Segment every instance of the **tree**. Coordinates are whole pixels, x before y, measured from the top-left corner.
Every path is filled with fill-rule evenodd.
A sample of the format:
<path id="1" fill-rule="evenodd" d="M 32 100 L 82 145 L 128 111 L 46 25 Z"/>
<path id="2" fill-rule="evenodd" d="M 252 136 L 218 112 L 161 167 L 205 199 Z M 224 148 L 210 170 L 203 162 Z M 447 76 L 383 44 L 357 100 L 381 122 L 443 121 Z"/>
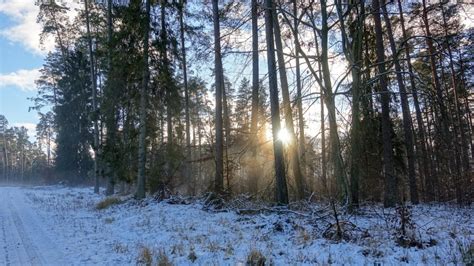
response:
<path id="1" fill-rule="evenodd" d="M 44 170 L 47 168 L 46 161 L 46 157 L 40 146 L 35 143 L 33 143 L 28 139 L 27 130 L 25 127 L 9 127 L 7 118 L 0 114 L 0 149 L 2 153 L 0 160 L 2 163 L 0 166 L 0 175 L 3 182 L 34 182 L 38 180 L 42 177 L 46 177 Z"/>
<path id="2" fill-rule="evenodd" d="M 68 30 L 70 27 L 67 15 L 68 8 L 60 5 L 55 2 L 57 1 L 37 1 L 39 4 L 39 12 L 37 17 L 37 21 L 43 25 L 41 34 L 40 35 L 40 42 L 44 44 L 44 40 L 50 35 L 53 35 L 55 39 L 55 42 L 63 58 L 67 57 L 67 52 L 71 38 L 68 35 Z"/>
<path id="3" fill-rule="evenodd" d="M 425 41 L 427 48 L 428 55 L 431 72 L 432 84 L 434 91 L 436 95 L 436 104 L 439 111 L 439 123 L 441 124 L 441 128 L 439 131 L 441 139 L 440 144 L 440 149 L 448 152 L 448 156 L 446 161 L 448 161 L 450 165 L 446 165 L 453 170 L 457 168 L 454 161 L 455 156 L 451 149 L 451 139 L 449 130 L 448 117 L 447 109 L 445 104 L 442 87 L 438 74 L 435 53 L 435 48 L 433 44 L 433 38 L 430 27 L 428 19 L 428 12 L 426 4 L 426 0 L 422 0 L 422 8 L 421 17 L 423 22 L 423 26 L 425 31 Z"/>
<path id="4" fill-rule="evenodd" d="M 329 25 L 327 7 L 327 0 L 322 0 L 321 3 L 321 63 L 323 84 L 320 85 L 324 88 L 324 100 L 328 111 L 330 144 L 331 150 L 330 156 L 334 169 L 334 174 L 342 192 L 345 198 L 348 194 L 346 178 L 344 171 L 344 165 L 341 153 L 341 146 L 338 134 L 338 129 L 336 115 L 335 97 L 332 84 L 328 58 L 329 48 L 328 44 L 329 32 Z"/>
<path id="5" fill-rule="evenodd" d="M 110 195 L 114 194 L 115 188 L 117 168 L 116 162 L 117 158 L 116 154 L 117 152 L 117 124 L 116 120 L 117 106 L 116 100 L 117 98 L 116 94 L 117 94 L 115 86 L 116 82 L 115 80 L 112 53 L 114 49 L 112 40 L 113 38 L 113 21 L 112 14 L 113 4 L 112 0 L 107 0 L 107 51 L 106 55 L 107 73 L 107 79 L 104 90 L 104 102 L 102 105 L 104 121 L 105 119 L 106 135 L 105 142 L 103 146 L 103 151 L 101 151 L 102 161 L 105 163 L 103 171 L 107 178 L 105 195 Z"/>
<path id="6" fill-rule="evenodd" d="M 278 137 L 279 132 L 281 129 L 280 121 L 278 93 L 275 56 L 274 37 L 274 25 L 273 27 L 274 20 L 273 16 L 275 7 L 272 0 L 265 0 L 265 26 L 267 50 L 267 59 L 269 80 L 270 94 L 271 119 L 272 123 L 273 146 L 274 152 L 274 163 L 276 180 L 275 189 L 276 187 L 275 196 L 276 202 L 280 204 L 288 204 L 288 193 L 286 179 L 283 150 L 283 143 Z"/>
<path id="7" fill-rule="evenodd" d="M 8 177 L 9 167 L 7 148 L 8 145 L 7 140 L 6 133 L 8 125 L 8 121 L 4 115 L 0 115 L 0 133 L 2 136 L 1 140 L 2 142 L 2 170 L 3 180 L 4 178 L 7 182 L 8 181 Z"/>
<path id="8" fill-rule="evenodd" d="M 455 153 L 459 158 L 459 160 L 461 167 L 458 167 L 458 171 L 461 170 L 458 183 L 455 185 L 461 189 L 458 193 L 462 194 L 458 198 L 458 202 L 462 204 L 465 200 L 469 201 L 469 197 L 464 197 L 462 190 L 463 186 L 470 187 L 470 165 L 468 152 L 469 146 L 466 140 L 466 131 L 464 127 L 463 114 L 461 110 L 459 96 L 459 90 L 460 88 L 454 64 L 454 58 L 452 48 L 453 44 L 452 44 L 447 21 L 447 14 L 449 10 L 445 11 L 444 5 L 440 5 L 443 23 L 444 33 L 446 40 L 446 49 L 448 53 L 448 58 L 451 82 L 453 95 L 454 111 L 455 122 L 453 126 L 455 137 L 458 139 L 455 144 L 460 152 Z"/>
<path id="9" fill-rule="evenodd" d="M 408 176 L 411 202 L 415 205 L 419 203 L 417 186 L 416 179 L 415 165 L 416 161 L 414 149 L 414 145 L 412 128 L 413 126 L 410 108 L 408 102 L 408 96 L 402 74 L 402 69 L 398 59 L 398 54 L 390 19 L 387 10 L 386 5 L 382 5 L 382 13 L 384 18 L 391 51 L 395 68 L 396 76 L 400 94 L 403 118 L 403 127 L 408 167 Z"/>
<path id="10" fill-rule="evenodd" d="M 374 0 L 372 8 L 373 8 L 376 42 L 376 53 L 378 69 L 378 79 L 380 84 L 380 88 L 382 111 L 381 123 L 382 125 L 383 156 L 385 183 L 384 206 L 387 207 L 394 207 L 398 202 L 398 186 L 393 165 L 393 154 L 390 116 L 389 112 L 390 106 L 390 93 L 387 86 L 383 37 L 380 15 L 380 9 L 379 0 Z"/>
<path id="11" fill-rule="evenodd" d="M 92 42 L 92 38 L 90 32 L 89 11 L 89 7 L 88 0 L 84 1 L 86 21 L 86 25 L 88 44 L 90 67 L 90 76 L 92 87 L 92 112 L 94 128 L 94 136 L 93 149 L 95 154 L 94 159 L 94 177 L 95 181 L 94 192 L 99 194 L 99 168 L 98 161 L 100 157 L 99 144 L 99 132 L 97 112 L 97 84 L 95 71 L 94 66 L 94 60 Z M 49 145 L 48 147 L 48 165 L 49 163 Z"/>
<path id="12" fill-rule="evenodd" d="M 346 58 L 351 66 L 352 88 L 352 104 L 351 108 L 352 114 L 351 143 L 350 189 L 350 202 L 352 208 L 357 208 L 359 204 L 359 200 L 360 166 L 363 152 L 362 147 L 361 109 L 363 88 L 362 88 L 363 48 L 363 36 L 365 13 L 365 6 L 362 1 L 357 4 L 353 4 L 347 8 L 347 18 L 343 15 L 343 9 L 341 1 L 336 1 L 338 15 L 340 22 L 341 30 L 342 48 Z M 346 19 L 348 24 L 344 24 Z"/>
<path id="13" fill-rule="evenodd" d="M 87 59 L 82 51 L 78 50 L 69 52 L 68 56 L 64 59 L 61 53 L 56 52 L 48 55 L 42 70 L 43 74 L 38 82 L 40 86 L 39 93 L 45 102 L 51 100 L 55 105 L 53 109 L 55 116 L 55 121 L 57 133 L 56 140 L 56 152 L 55 169 L 62 175 L 74 182 L 79 182 L 87 177 L 87 173 L 90 169 L 91 163 L 91 157 L 89 151 L 92 135 L 91 135 L 89 115 L 91 111 L 91 106 L 89 105 L 91 94 L 91 86 L 90 79 L 86 78 L 82 73 L 87 73 L 89 68 Z M 57 97 L 50 97 L 52 91 Z M 51 80 L 49 75 L 53 75 L 55 79 Z"/>
<path id="14" fill-rule="evenodd" d="M 178 9 L 179 13 L 180 29 L 181 51 L 182 61 L 183 81 L 185 97 L 185 112 L 186 134 L 186 158 L 188 162 L 186 166 L 186 179 L 191 180 L 192 170 L 192 165 L 189 161 L 192 159 L 191 150 L 191 143 L 190 122 L 189 91 L 188 86 L 187 69 L 186 54 L 185 39 L 184 18 L 183 11 L 185 7 L 184 0 L 180 0 Z"/>
<path id="15" fill-rule="evenodd" d="M 149 43 L 150 21 L 150 10 L 151 0 L 147 0 L 145 6 L 145 20 L 143 46 L 143 71 L 142 86 L 140 92 L 140 110 L 139 114 L 140 118 L 139 142 L 138 155 L 138 166 L 137 185 L 136 196 L 139 200 L 145 197 L 145 175 L 146 153 L 146 118 L 147 98 L 149 77 L 148 54 Z"/>
<path id="16" fill-rule="evenodd" d="M 40 118 L 38 123 L 36 127 L 36 136 L 40 145 L 43 143 L 46 145 L 47 165 L 48 167 L 51 166 L 52 160 L 52 144 L 54 140 L 54 113 L 50 111 L 45 114 L 39 113 Z"/>
<path id="17" fill-rule="evenodd" d="M 306 191 L 321 192 L 322 198 L 349 200 L 351 210 L 364 200 L 381 200 L 388 208 L 397 205 L 409 191 L 411 202 L 456 199 L 459 203 L 468 202 L 473 144 L 468 142 L 473 134 L 469 94 L 472 83 L 472 31 L 461 28 L 455 4 L 419 2 L 409 6 L 397 1 L 398 8 L 380 0 L 367 3 L 359 1 L 263 1 L 220 1 L 204 2 L 133 0 L 126 4 L 110 1 L 103 5 L 87 0 L 72 24 L 68 3 L 38 1 L 39 8 L 38 21 L 43 27 L 42 39 L 52 36 L 57 46 L 46 58 L 37 81 L 38 95 L 32 100 L 41 118 L 37 128 L 37 144 L 29 142 L 23 129 L 9 126 L 0 116 L 0 163 L 2 177 L 28 179 L 35 170 L 55 171 L 55 176 L 77 183 L 95 181 L 95 192 L 99 189 L 98 175 L 107 177 L 106 195 L 114 194 L 116 188 L 124 192 L 135 186 L 137 199 L 156 192 L 161 199 L 173 193 L 197 194 L 209 190 L 228 196 L 250 192 L 253 197 L 269 199 L 268 188 L 274 188 L 276 203 L 287 204 L 291 199 L 303 199 Z M 259 70 L 259 35 L 260 13 L 264 14 L 267 74 Z M 278 136 L 283 126 L 289 131 L 292 143 L 282 143 Z M 209 69 L 213 70 L 215 82 L 206 83 Z M 229 62 L 233 64 L 224 77 L 224 68 Z M 271 132 L 267 130 L 267 122 L 271 120 Z M 51 105 L 51 112 L 41 110 Z"/>
<path id="18" fill-rule="evenodd" d="M 404 50 L 406 63 L 409 76 L 410 83 L 416 115 L 416 119 L 418 128 L 418 135 L 419 145 L 418 145 L 421 155 L 422 159 L 417 161 L 422 163 L 421 167 L 422 171 L 420 171 L 426 182 L 429 191 L 428 192 L 431 196 L 433 193 L 433 183 L 429 172 L 427 151 L 425 139 L 425 133 L 424 124 L 421 112 L 420 104 L 418 96 L 418 90 L 416 86 L 415 79 L 415 74 L 413 70 L 410 53 L 410 49 L 408 39 L 408 37 L 405 26 L 405 22 L 403 12 L 403 8 L 401 0 L 397 0 L 400 17 L 400 23 L 402 31 L 402 37 L 405 41 Z M 423 184 L 423 180 L 421 183 Z"/>
<path id="19" fill-rule="evenodd" d="M 219 13 L 218 0 L 212 0 L 213 12 L 214 36 L 214 54 L 215 58 L 214 69 L 216 93 L 215 104 L 216 104 L 215 111 L 215 133 L 216 143 L 215 152 L 216 170 L 214 184 L 214 189 L 217 193 L 221 193 L 223 189 L 223 126 L 222 111 L 223 105 L 222 101 L 224 86 L 224 80 L 221 53 L 220 36 Z"/>
<path id="20" fill-rule="evenodd" d="M 304 178 L 300 166 L 300 162 L 297 144 L 295 131 L 293 123 L 293 116 L 292 109 L 290 103 L 289 87 L 287 78 L 286 69 L 283 52 L 282 40 L 278 18 L 275 7 L 273 10 L 274 27 L 275 43 L 278 62 L 279 67 L 278 67 L 280 78 L 280 82 L 282 91 L 283 101 L 283 105 L 285 120 L 286 129 L 290 135 L 290 141 L 288 144 L 289 153 L 292 171 L 295 179 L 297 195 L 297 199 L 304 199 Z"/>
<path id="21" fill-rule="evenodd" d="M 251 93 L 252 97 L 250 129 L 250 134 L 251 138 L 250 142 L 252 161 L 256 163 L 257 156 L 258 130 L 258 126 L 259 100 L 259 65 L 258 28 L 258 5 L 257 0 L 251 0 L 252 32 L 252 91 Z M 258 190 L 258 177 L 260 173 L 258 166 L 253 166 L 249 178 L 249 189 L 255 194 Z"/>
<path id="22" fill-rule="evenodd" d="M 302 175 L 304 176 L 306 175 L 305 144 L 305 132 L 304 134 L 305 127 L 303 111 L 302 100 L 302 93 L 301 74 L 299 56 L 300 45 L 298 29 L 299 23 L 298 18 L 298 9 L 297 0 L 293 0 L 293 20 L 295 32 L 294 34 L 295 56 L 295 74 L 297 97 L 296 101 L 297 103 L 298 116 L 299 136 L 299 153 L 302 171 Z"/>

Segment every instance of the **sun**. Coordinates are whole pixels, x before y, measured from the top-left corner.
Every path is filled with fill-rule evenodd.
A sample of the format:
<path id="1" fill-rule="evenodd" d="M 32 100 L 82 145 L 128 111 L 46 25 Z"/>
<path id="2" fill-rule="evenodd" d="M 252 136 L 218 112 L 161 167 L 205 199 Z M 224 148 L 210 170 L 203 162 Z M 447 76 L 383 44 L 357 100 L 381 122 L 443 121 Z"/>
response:
<path id="1" fill-rule="evenodd" d="M 291 141 L 291 136 L 289 132 L 286 128 L 281 128 L 278 133 L 278 140 L 279 140 L 284 144 L 289 144 Z"/>
<path id="2" fill-rule="evenodd" d="M 290 132 L 284 127 L 280 129 L 277 134 L 277 140 L 281 141 L 284 145 L 288 144 L 291 142 L 292 138 Z M 265 131 L 265 138 L 270 141 L 273 140 L 273 135 L 272 130 L 271 128 L 267 128 Z"/>

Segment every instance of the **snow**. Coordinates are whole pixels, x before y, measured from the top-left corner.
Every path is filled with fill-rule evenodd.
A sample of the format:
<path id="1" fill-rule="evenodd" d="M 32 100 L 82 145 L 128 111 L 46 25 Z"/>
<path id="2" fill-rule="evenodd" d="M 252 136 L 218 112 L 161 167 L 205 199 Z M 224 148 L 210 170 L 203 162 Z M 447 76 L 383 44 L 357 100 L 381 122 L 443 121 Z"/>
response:
<path id="1" fill-rule="evenodd" d="M 250 252 L 258 251 L 265 256 L 267 263 L 272 262 L 277 265 L 354 264 L 386 264 L 435 265 L 462 264 L 474 240 L 474 223 L 472 208 L 459 208 L 449 204 L 437 205 L 422 205 L 413 207 L 411 218 L 415 225 L 410 233 L 422 243 L 422 248 L 416 247 L 404 248 L 395 243 L 399 220 L 395 210 L 385 210 L 378 205 L 364 206 L 358 215 L 337 214 L 346 235 L 345 240 L 337 241 L 323 237 L 329 225 L 335 221 L 330 211 L 318 213 L 303 210 L 272 212 L 267 211 L 252 215 L 242 215 L 234 211 L 216 212 L 205 210 L 204 202 L 197 200 L 188 205 L 159 202 L 151 198 L 141 201 L 125 198 L 123 203 L 99 211 L 94 206 L 105 197 L 94 194 L 92 188 L 71 188 L 59 186 L 29 188 L 0 187 L 0 238 L 7 244 L 0 246 L 0 265 L 10 264 L 14 265 L 26 263 L 53 265 L 114 265 L 135 265 L 139 261 L 141 252 L 146 248 L 151 251 L 155 265 L 158 256 L 165 254 L 174 265 L 245 265 Z M 324 210 L 325 206 L 314 205 L 312 210 Z"/>

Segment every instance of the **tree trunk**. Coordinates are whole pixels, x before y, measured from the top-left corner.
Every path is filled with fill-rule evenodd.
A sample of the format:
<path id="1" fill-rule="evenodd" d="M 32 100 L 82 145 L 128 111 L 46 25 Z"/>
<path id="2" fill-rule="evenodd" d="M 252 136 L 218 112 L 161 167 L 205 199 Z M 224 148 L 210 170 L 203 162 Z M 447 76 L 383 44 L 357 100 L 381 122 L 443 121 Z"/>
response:
<path id="1" fill-rule="evenodd" d="M 180 0 L 179 9 L 180 30 L 181 50 L 182 58 L 183 80 L 184 89 L 185 97 L 185 113 L 186 141 L 186 173 L 185 175 L 187 183 L 191 185 L 192 165 L 189 161 L 192 160 L 191 149 L 191 141 L 190 124 L 189 101 L 189 96 L 187 76 L 187 72 L 186 51 L 185 42 L 184 17 L 183 13 L 184 5 L 184 0 Z M 188 184 L 188 190 L 190 189 Z"/>
<path id="2" fill-rule="evenodd" d="M 304 199 L 304 179 L 301 171 L 295 132 L 293 123 L 293 119 L 292 110 L 290 102 L 289 87 L 286 73 L 286 69 L 283 52 L 283 47 L 281 37 L 280 28 L 276 11 L 275 7 L 273 11 L 275 43 L 278 61 L 281 88 L 282 90 L 284 114 L 285 116 L 285 122 L 286 128 L 290 135 L 290 140 L 288 144 L 288 147 L 290 159 L 290 163 L 292 170 L 293 175 L 295 179 L 296 189 L 296 195 L 298 200 Z"/>
<path id="3" fill-rule="evenodd" d="M 468 136 L 469 144 L 471 152 L 471 158 L 474 158 L 474 145 L 472 136 L 474 131 L 473 129 L 472 118 L 471 110 L 469 106 L 469 96 L 467 93 L 464 97 L 464 108 L 466 113 L 467 125 Z M 465 88 L 467 87 L 466 82 L 467 84 L 466 77 L 466 72 L 464 64 L 464 60 L 463 60 L 461 51 L 458 47 L 457 52 L 457 53 L 460 59 L 459 62 L 460 71 L 461 79 L 461 85 L 464 89 Z"/>
<path id="4" fill-rule="evenodd" d="M 2 135 L 3 135 L 3 142 L 2 149 L 4 165 L 3 172 L 3 176 L 6 182 L 8 182 L 8 175 L 9 171 L 8 170 L 9 166 L 8 157 L 7 140 L 6 136 L 7 132 L 7 124 L 6 119 L 1 121 L 3 123 L 1 124 L 0 125 L 2 127 L 0 127 Z"/>
<path id="5" fill-rule="evenodd" d="M 321 88 L 320 93 L 321 93 L 320 98 L 320 117 L 321 139 L 321 177 L 323 185 L 323 187 L 326 193 L 328 192 L 327 175 L 327 170 L 326 149 L 326 140 L 325 117 L 324 96 L 324 92 Z"/>
<path id="6" fill-rule="evenodd" d="M 221 193 L 223 189 L 223 133 L 222 102 L 224 81 L 223 78 L 223 69 L 221 55 L 220 33 L 218 0 L 212 0 L 213 12 L 214 36 L 215 71 L 215 76 L 216 98 L 215 102 L 216 106 L 215 125 L 216 143 L 216 151 L 215 155 L 216 167 L 214 189 L 216 193 Z"/>
<path id="7" fill-rule="evenodd" d="M 394 38 L 392 30 L 391 22 L 385 5 L 382 5 L 382 12 L 384 17 L 391 50 L 395 67 L 397 83 L 399 88 L 401 103 L 403 119 L 403 124 L 405 144 L 406 151 L 407 155 L 408 169 L 408 174 L 410 197 L 412 204 L 418 204 L 419 202 L 416 179 L 415 164 L 415 157 L 413 136 L 412 127 L 412 121 L 411 114 L 409 106 L 407 92 L 403 81 L 402 70 L 397 55 L 397 49 Z"/>
<path id="8" fill-rule="evenodd" d="M 359 204 L 359 193 L 360 171 L 359 169 L 361 165 L 362 152 L 361 125 L 360 117 L 361 93 L 361 76 L 362 74 L 360 70 L 363 68 L 362 63 L 363 47 L 362 49 L 363 41 L 363 26 L 365 15 L 365 7 L 362 1 L 360 8 L 360 13 L 357 14 L 357 29 L 354 30 L 352 34 L 353 40 L 351 51 L 353 57 L 352 80 L 353 96 L 352 111 L 353 109 L 352 118 L 352 125 L 353 127 L 351 133 L 352 143 L 351 160 L 351 170 L 350 168 L 351 176 L 350 182 L 351 194 L 351 206 L 354 208 L 358 208 Z"/>
<path id="9" fill-rule="evenodd" d="M 138 159 L 138 168 L 137 183 L 136 198 L 141 199 L 145 198 L 145 175 L 146 153 L 146 117 L 147 99 L 149 76 L 149 68 L 148 61 L 149 51 L 149 46 L 150 16 L 150 5 L 151 0 L 146 0 L 146 14 L 144 32 L 145 32 L 143 42 L 143 70 L 142 85 L 140 91 L 140 96 L 139 117 L 140 121 L 139 126 L 139 136 Z"/>
<path id="10" fill-rule="evenodd" d="M 329 29 L 328 21 L 327 4 L 326 0 L 321 0 L 321 7 L 321 62 L 324 87 L 324 98 L 328 113 L 329 123 L 329 132 L 331 152 L 330 156 L 334 170 L 334 174 L 344 198 L 348 196 L 348 191 L 345 173 L 344 172 L 344 165 L 341 150 L 340 140 L 338 134 L 338 129 L 336 117 L 335 96 L 332 91 L 332 86 L 331 77 L 328 59 L 328 55 L 329 49 L 328 45 Z"/>
<path id="11" fill-rule="evenodd" d="M 258 179 L 261 172 L 257 160 L 258 129 L 259 96 L 259 62 L 258 55 L 259 57 L 258 48 L 258 5 L 257 0 L 252 0 L 251 4 L 252 24 L 252 98 L 251 121 L 251 126 L 250 130 L 251 134 L 250 140 L 251 154 L 251 167 L 249 177 L 249 191 L 255 195 L 258 191 Z"/>
<path id="12" fill-rule="evenodd" d="M 390 108 L 390 93 L 388 89 L 385 64 L 385 60 L 382 27 L 380 16 L 380 9 L 379 0 L 373 0 L 373 11 L 375 28 L 376 46 L 376 53 L 380 86 L 382 114 L 381 122 L 382 126 L 383 156 L 385 183 L 384 206 L 387 207 L 394 207 L 399 202 L 398 197 L 398 184 L 393 165 L 393 153 L 391 129 Z"/>
<path id="13" fill-rule="evenodd" d="M 449 59 L 449 64 L 451 73 L 451 81 L 453 90 L 454 102 L 456 118 L 457 127 L 459 132 L 459 137 L 456 133 L 456 138 L 460 137 L 459 138 L 459 146 L 461 150 L 461 154 L 459 154 L 460 159 L 463 170 L 462 176 L 459 184 L 458 185 L 462 191 L 461 187 L 470 188 L 470 165 L 468 151 L 468 144 L 466 138 L 464 126 L 461 109 L 459 105 L 458 88 L 458 82 L 456 77 L 456 73 L 454 68 L 453 55 L 450 43 L 449 38 L 448 26 L 446 21 L 446 17 L 443 6 L 441 6 L 442 11 L 443 23 L 445 34 L 445 38 L 447 38 L 447 47 Z M 460 199 L 459 198 L 460 203 L 465 199 L 463 194 Z M 454 127 L 456 128 L 456 124 Z"/>
<path id="14" fill-rule="evenodd" d="M 92 94 L 93 124 L 94 130 L 93 134 L 94 136 L 93 140 L 94 148 L 93 146 L 94 154 L 94 159 L 93 163 L 94 167 L 94 179 L 95 181 L 94 192 L 98 194 L 99 192 L 99 170 L 98 161 L 100 157 L 99 144 L 99 134 L 97 112 L 97 86 L 95 73 L 94 66 L 94 61 L 92 44 L 92 40 L 90 32 L 90 26 L 88 0 L 85 0 L 84 3 L 85 7 L 86 23 L 86 28 L 88 40 L 88 46 L 90 62 L 90 76 L 92 87 Z M 49 145 L 48 147 L 48 165 L 49 163 Z"/>
<path id="15" fill-rule="evenodd" d="M 48 129 L 47 138 L 47 166 L 50 167 L 51 163 L 51 148 L 52 136 L 51 129 Z M 95 184 L 98 188 L 99 186 L 97 184 L 97 179 Z M 95 189 L 94 187 L 94 192 L 97 193 Z"/>
<path id="16" fill-rule="evenodd" d="M 433 191 L 432 178 L 429 170 L 428 163 L 429 165 L 426 144 L 425 131 L 418 95 L 418 93 L 414 77 L 414 74 L 411 62 L 410 49 L 408 42 L 405 45 L 405 55 L 409 76 L 411 89 L 413 97 L 413 101 L 415 109 L 418 129 L 418 137 L 420 142 L 419 147 L 421 154 L 422 163 L 420 168 L 423 170 L 419 172 L 424 176 L 426 189 L 428 190 L 426 194 L 433 195 Z M 397 0 L 400 16 L 400 21 L 402 32 L 403 40 L 407 40 L 407 35 L 405 27 L 403 11 L 401 0 Z"/>
<path id="17" fill-rule="evenodd" d="M 434 193 L 426 195 L 430 198 L 434 200 L 439 200 L 441 196 L 441 192 L 439 184 L 439 169 L 436 164 L 434 158 L 436 155 L 434 151 L 433 145 L 433 141 L 427 141 L 427 151 L 429 155 L 429 162 L 428 160 L 429 165 L 428 165 L 431 170 L 432 181 L 430 185 L 431 185 Z M 426 126 L 427 140 L 433 140 L 432 131 L 432 122 L 435 116 L 434 103 L 429 104 L 427 99 L 425 97 L 424 101 L 426 122 Z M 429 118 L 431 113 L 431 119 Z"/>
<path id="18" fill-rule="evenodd" d="M 166 146 L 168 159 L 166 161 L 166 177 L 169 179 L 173 173 L 174 149 L 173 119 L 173 107 L 172 92 L 170 77 L 171 74 L 168 67 L 169 67 L 170 63 L 167 55 L 168 51 L 167 46 L 167 41 L 166 16 L 166 8 L 167 0 L 161 0 L 160 9 L 161 28 L 160 35 L 161 46 L 160 47 L 160 55 L 161 57 L 165 80 L 163 81 L 166 98 L 166 113 L 167 135 L 167 144 Z M 158 180 L 159 182 L 159 189 L 163 189 L 163 184 L 162 180 Z"/>
<path id="19" fill-rule="evenodd" d="M 426 0 L 422 0 L 422 18 L 425 30 L 426 37 L 425 39 L 428 50 L 433 84 L 436 95 L 436 102 L 439 107 L 440 116 L 439 121 L 441 125 L 441 146 L 440 148 L 444 150 L 448 153 L 446 157 L 449 164 L 453 169 L 453 163 L 455 155 L 452 151 L 451 146 L 451 141 L 448 122 L 448 116 L 441 84 L 437 73 L 436 58 L 436 52 L 433 45 L 433 42 L 429 24 L 426 4 Z"/>
<path id="20" fill-rule="evenodd" d="M 362 153 L 361 144 L 361 123 L 360 119 L 361 93 L 362 60 L 363 48 L 362 50 L 365 12 L 365 7 L 363 2 L 348 8 L 351 12 L 346 15 L 348 18 L 349 30 L 348 34 L 346 33 L 347 27 L 345 21 L 345 17 L 343 14 L 343 6 L 341 1 L 335 1 L 340 22 L 342 45 L 344 53 L 350 65 L 352 65 L 351 71 L 352 79 L 352 117 L 351 140 L 351 157 L 350 180 L 350 206 L 351 210 L 358 207 L 359 203 L 359 184 Z"/>
<path id="21" fill-rule="evenodd" d="M 107 83 L 106 99 L 107 97 L 109 102 L 106 111 L 106 132 L 107 136 L 106 140 L 106 144 L 108 152 L 116 152 L 116 150 L 111 148 L 116 146 L 115 139 L 116 126 L 115 117 L 115 93 L 112 88 L 110 80 Z M 115 170 L 109 161 L 106 168 L 107 170 L 107 182 L 105 194 L 108 196 L 114 194 L 114 189 L 115 181 L 114 177 Z M 112 8 L 113 0 L 108 0 L 107 9 L 107 28 L 108 32 L 107 41 L 111 47 L 112 41 Z M 108 55 L 108 63 L 109 79 L 111 79 L 112 59 L 111 48 L 109 46 L 107 57 Z"/>
<path id="22" fill-rule="evenodd" d="M 283 143 L 278 138 L 278 134 L 281 129 L 280 122 L 280 116 L 277 81 L 275 53 L 273 29 L 273 10 L 274 6 L 272 0 L 265 0 L 265 25 L 267 49 L 267 57 L 269 81 L 272 128 L 273 141 L 274 157 L 274 163 L 276 179 L 276 192 L 275 198 L 278 204 L 288 204 L 288 193 L 286 179 L 284 159 L 283 148 Z"/>
<path id="23" fill-rule="evenodd" d="M 5 131 L 3 136 L 4 142 L 4 159 L 5 157 L 6 167 L 5 176 L 7 183 L 9 180 L 10 172 L 9 167 L 11 168 L 12 163 L 11 165 L 9 162 L 9 157 L 11 157 L 8 153 L 8 144 L 6 136 L 6 124 L 5 126 Z"/>
<path id="24" fill-rule="evenodd" d="M 306 167 L 305 144 L 304 121 L 302 102 L 302 95 L 301 72 L 300 68 L 299 55 L 300 45 L 298 33 L 298 14 L 297 1 L 293 0 L 293 4 L 294 28 L 295 32 L 294 34 L 295 56 L 295 77 L 296 81 L 297 101 L 298 118 L 299 134 L 299 152 L 301 171 L 303 176 L 306 176 Z"/>
<path id="25" fill-rule="evenodd" d="M 226 189 L 230 191 L 230 171 L 231 173 L 230 164 L 229 155 L 228 155 L 230 143 L 230 129 L 229 108 L 227 100 L 227 94 L 225 86 L 225 82 L 224 84 L 223 89 L 223 115 L 224 131 L 225 141 L 224 139 L 225 157 L 225 171 Z"/>

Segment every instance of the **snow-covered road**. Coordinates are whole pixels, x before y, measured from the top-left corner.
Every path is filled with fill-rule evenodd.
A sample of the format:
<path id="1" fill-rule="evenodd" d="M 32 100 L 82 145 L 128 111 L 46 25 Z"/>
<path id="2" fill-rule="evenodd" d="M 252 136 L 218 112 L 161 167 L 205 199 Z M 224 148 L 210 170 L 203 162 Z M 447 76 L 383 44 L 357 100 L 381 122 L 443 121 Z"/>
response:
<path id="1" fill-rule="evenodd" d="M 25 194 L 21 189 L 13 187 L 0 187 L 0 265 L 64 265 L 63 256 L 60 248 L 57 246 L 52 233 L 46 231 L 48 227 L 44 225 L 44 220 L 38 216 L 32 205 L 28 204 Z"/>

